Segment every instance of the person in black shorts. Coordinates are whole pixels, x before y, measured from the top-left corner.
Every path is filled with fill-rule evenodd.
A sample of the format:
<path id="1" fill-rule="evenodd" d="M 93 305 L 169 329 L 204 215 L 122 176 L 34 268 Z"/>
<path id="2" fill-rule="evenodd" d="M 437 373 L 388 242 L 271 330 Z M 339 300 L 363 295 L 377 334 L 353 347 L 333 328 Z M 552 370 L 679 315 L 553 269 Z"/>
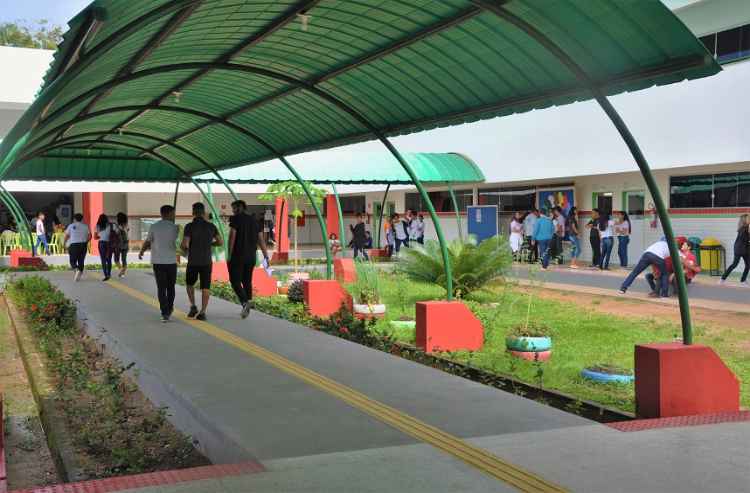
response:
<path id="1" fill-rule="evenodd" d="M 183 255 L 188 258 L 186 273 L 187 294 L 191 305 L 188 317 L 194 317 L 198 320 L 206 320 L 206 311 L 210 295 L 210 290 L 212 267 L 211 248 L 223 246 L 223 242 L 218 230 L 214 224 L 205 220 L 205 208 L 202 203 L 198 202 L 192 205 L 193 221 L 185 226 L 181 248 Z M 199 313 L 195 301 L 195 293 L 194 286 L 199 277 L 202 297 L 202 305 Z"/>
<path id="2" fill-rule="evenodd" d="M 230 282 L 242 305 L 241 315 L 243 319 L 247 317 L 253 305 L 252 298 L 252 278 L 257 259 L 257 247 L 261 248 L 265 261 L 270 258 L 265 244 L 262 224 L 254 217 L 248 214 L 245 201 L 237 200 L 231 204 L 234 215 L 230 218 L 229 224 L 230 228 L 228 239 L 228 260 L 227 264 Z"/>

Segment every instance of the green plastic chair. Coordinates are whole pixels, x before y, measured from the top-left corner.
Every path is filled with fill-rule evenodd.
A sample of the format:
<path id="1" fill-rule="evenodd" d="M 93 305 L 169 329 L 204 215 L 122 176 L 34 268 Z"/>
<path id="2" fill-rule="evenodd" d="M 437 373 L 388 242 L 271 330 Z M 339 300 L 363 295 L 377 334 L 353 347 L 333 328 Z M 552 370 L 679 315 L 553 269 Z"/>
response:
<path id="1" fill-rule="evenodd" d="M 62 247 L 64 237 L 64 233 L 54 233 L 51 240 L 49 244 L 50 250 L 55 254 L 63 254 L 64 252 L 63 245 Z"/>
<path id="2" fill-rule="evenodd" d="M 0 241 L 2 246 L 0 248 L 0 255 L 5 256 L 9 255 L 10 251 L 13 247 L 14 241 L 12 233 L 8 233 L 0 235 Z"/>
<path id="3" fill-rule="evenodd" d="M 11 249 L 23 249 L 23 247 L 21 243 L 21 234 L 19 233 L 14 233 L 13 236 L 13 241 Z"/>

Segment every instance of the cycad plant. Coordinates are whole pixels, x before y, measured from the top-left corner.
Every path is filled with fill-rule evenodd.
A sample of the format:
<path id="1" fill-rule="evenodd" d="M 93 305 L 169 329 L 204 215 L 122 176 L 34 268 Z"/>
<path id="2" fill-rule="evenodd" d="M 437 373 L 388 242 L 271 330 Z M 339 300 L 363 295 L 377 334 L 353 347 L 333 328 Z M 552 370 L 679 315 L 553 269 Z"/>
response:
<path id="1" fill-rule="evenodd" d="M 457 238 L 448 243 L 447 247 L 451 268 L 453 297 L 459 299 L 474 291 L 481 289 L 490 281 L 501 278 L 507 274 L 512 263 L 511 251 L 507 236 L 498 235 L 486 239 L 478 246 L 476 234 L 461 238 Z M 403 271 L 412 278 L 418 281 L 433 283 L 445 288 L 446 284 L 445 270 L 440 245 L 437 240 L 428 240 L 424 246 L 414 242 L 410 243 L 410 248 L 402 248 L 399 253 L 399 263 Z"/>

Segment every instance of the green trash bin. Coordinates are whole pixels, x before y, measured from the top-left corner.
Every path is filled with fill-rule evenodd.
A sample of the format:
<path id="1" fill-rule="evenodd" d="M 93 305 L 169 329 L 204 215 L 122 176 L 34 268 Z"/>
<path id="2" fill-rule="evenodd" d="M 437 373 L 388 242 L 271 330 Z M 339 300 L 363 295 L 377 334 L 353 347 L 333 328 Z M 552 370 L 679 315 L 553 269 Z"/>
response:
<path id="1" fill-rule="evenodd" d="M 689 241 L 693 242 L 696 246 L 695 251 L 693 252 L 696 257 L 697 265 L 699 267 L 701 267 L 700 248 L 701 250 L 700 245 L 702 241 L 699 237 L 689 237 L 688 240 Z"/>
<path id="2" fill-rule="evenodd" d="M 709 271 L 709 275 L 720 275 L 720 271 L 722 246 L 716 239 L 708 238 L 701 242 L 700 260 L 702 268 Z"/>

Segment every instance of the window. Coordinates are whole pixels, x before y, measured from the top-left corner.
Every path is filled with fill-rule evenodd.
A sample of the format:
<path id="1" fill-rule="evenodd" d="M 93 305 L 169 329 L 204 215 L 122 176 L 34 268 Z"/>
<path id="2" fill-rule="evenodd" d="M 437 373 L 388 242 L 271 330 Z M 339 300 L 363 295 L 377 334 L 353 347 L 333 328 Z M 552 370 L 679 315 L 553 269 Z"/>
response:
<path id="1" fill-rule="evenodd" d="M 340 205 L 342 214 L 366 213 L 366 200 L 365 196 L 340 196 Z M 327 215 L 327 200 L 323 200 L 322 214 Z"/>
<path id="2" fill-rule="evenodd" d="M 723 174 L 688 176 L 670 177 L 670 208 L 697 208 L 744 207 L 750 205 L 750 173 L 723 173 Z"/>
<path id="3" fill-rule="evenodd" d="M 745 25 L 700 37 L 699 39 L 714 56 L 719 63 L 724 63 L 736 60 L 750 56 L 750 23 Z"/>
<path id="4" fill-rule="evenodd" d="M 479 189 L 479 205 L 497 205 L 499 211 L 524 211 L 534 208 L 536 203 L 536 187 L 531 185 L 525 185 L 527 186 Z"/>
<path id="5" fill-rule="evenodd" d="M 435 192 L 428 192 L 428 196 L 436 212 L 455 212 L 452 198 L 449 191 L 437 191 Z M 411 209 L 420 212 L 426 212 L 428 209 L 419 193 L 405 193 L 405 200 L 406 209 Z M 471 188 L 463 190 L 454 190 L 459 211 L 460 212 L 466 211 L 467 207 L 473 204 L 473 196 Z"/>

